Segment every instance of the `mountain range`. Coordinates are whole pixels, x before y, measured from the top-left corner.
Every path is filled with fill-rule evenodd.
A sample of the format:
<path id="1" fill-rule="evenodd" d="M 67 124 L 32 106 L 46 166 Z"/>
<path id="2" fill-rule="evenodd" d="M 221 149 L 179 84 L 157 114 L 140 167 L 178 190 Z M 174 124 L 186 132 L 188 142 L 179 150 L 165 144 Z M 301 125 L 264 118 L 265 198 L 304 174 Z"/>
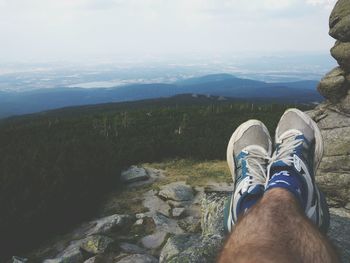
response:
<path id="1" fill-rule="evenodd" d="M 201 77 L 182 80 L 171 84 L 153 83 L 155 84 L 133 84 L 112 88 L 93 88 L 89 89 L 60 87 L 47 89 L 41 89 L 19 92 L 14 92 L 0 91 L 0 117 L 31 113 L 64 107 L 105 103 L 131 101 L 159 98 L 170 97 L 181 94 L 199 94 L 219 96 L 241 100 L 258 101 L 268 101 L 286 103 L 308 103 L 319 102 L 323 99 L 319 94 L 316 89 L 318 82 L 312 80 L 306 81 L 271 83 L 248 79 L 239 78 L 229 74 L 214 74 Z"/>

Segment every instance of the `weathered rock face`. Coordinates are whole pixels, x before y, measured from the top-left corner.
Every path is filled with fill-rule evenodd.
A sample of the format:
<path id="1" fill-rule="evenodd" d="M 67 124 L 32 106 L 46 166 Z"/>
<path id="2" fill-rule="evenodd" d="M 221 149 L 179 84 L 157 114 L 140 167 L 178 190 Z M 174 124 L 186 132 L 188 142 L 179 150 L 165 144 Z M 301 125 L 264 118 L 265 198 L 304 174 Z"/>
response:
<path id="1" fill-rule="evenodd" d="M 342 0 L 338 1 L 333 10 L 330 16 L 329 23 L 330 30 L 329 33 L 333 38 L 338 39 L 344 42 L 346 42 L 350 41 L 350 2 L 347 0 Z"/>
<path id="2" fill-rule="evenodd" d="M 330 35 L 337 40 L 331 51 L 332 56 L 336 59 L 340 67 L 335 68 L 322 79 L 317 89 L 328 101 L 317 106 L 315 110 L 309 112 L 311 116 L 318 124 L 321 130 L 324 142 L 324 156 L 318 171 L 317 180 L 321 187 L 327 194 L 332 205 L 344 207 L 350 202 L 350 0 L 339 0 L 331 13 L 329 22 L 330 28 Z"/>
<path id="3" fill-rule="evenodd" d="M 344 70 L 339 67 L 337 67 L 327 74 L 320 82 L 318 86 L 318 90 L 322 96 L 323 96 L 328 99 L 332 102 L 339 102 L 340 99 L 346 95 L 347 91 L 347 86 L 348 84 L 345 75 L 346 74 Z"/>
<path id="4" fill-rule="evenodd" d="M 329 23 L 330 29 L 329 34 L 337 40 L 334 46 L 331 50 L 331 54 L 337 61 L 340 67 L 336 68 L 327 74 L 321 81 L 318 87 L 319 92 L 331 103 L 333 108 L 340 112 L 350 114 L 350 0 L 339 0 L 336 4 L 330 16 Z"/>
<path id="5" fill-rule="evenodd" d="M 346 96 L 342 98 L 339 104 L 339 108 L 344 112 L 348 114 L 350 114 L 350 90 L 349 90 Z"/>
<path id="6" fill-rule="evenodd" d="M 337 41 L 335 45 L 331 50 L 331 55 L 336 59 L 338 63 L 341 67 L 349 72 L 350 68 L 350 42 L 345 42 Z"/>
<path id="7" fill-rule="evenodd" d="M 320 128 L 324 141 L 324 156 L 319 167 L 316 178 L 321 188 L 327 193 L 327 198 L 328 196 L 332 205 L 343 207 L 350 202 L 350 123 L 350 118 L 343 114 L 335 111 L 323 105 L 320 105 L 310 113 Z"/>

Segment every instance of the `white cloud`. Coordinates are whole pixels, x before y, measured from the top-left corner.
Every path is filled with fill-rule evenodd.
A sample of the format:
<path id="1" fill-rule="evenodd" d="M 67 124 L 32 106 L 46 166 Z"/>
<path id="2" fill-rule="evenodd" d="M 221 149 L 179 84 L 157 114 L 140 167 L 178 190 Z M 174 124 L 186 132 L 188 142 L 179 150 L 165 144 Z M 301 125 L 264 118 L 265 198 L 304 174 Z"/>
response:
<path id="1" fill-rule="evenodd" d="M 0 32 L 3 41 L 0 42 L 0 59 L 5 58 L 13 59 L 26 56 L 35 58 L 87 56 L 92 55 L 121 53 L 125 54 L 144 53 L 161 53 L 159 54 L 198 52 L 206 53 L 225 52 L 238 53 L 244 50 L 251 50 L 271 52 L 278 50 L 326 50 L 330 47 L 332 39 L 327 36 L 329 10 L 334 4 L 335 0 L 186 0 L 41 0 L 0 0 Z"/>
<path id="2" fill-rule="evenodd" d="M 332 9 L 337 1 L 338 0 L 306 0 L 306 3 L 310 4 L 314 6 L 320 6 L 325 7 L 323 8 L 330 10 L 328 9 Z"/>

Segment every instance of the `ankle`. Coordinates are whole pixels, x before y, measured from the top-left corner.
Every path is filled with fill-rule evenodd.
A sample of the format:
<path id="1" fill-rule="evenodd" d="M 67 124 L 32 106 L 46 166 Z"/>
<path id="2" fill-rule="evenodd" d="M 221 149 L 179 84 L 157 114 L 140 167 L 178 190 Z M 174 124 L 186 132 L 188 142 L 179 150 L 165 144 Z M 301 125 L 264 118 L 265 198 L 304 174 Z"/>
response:
<path id="1" fill-rule="evenodd" d="M 288 204 L 292 205 L 296 207 L 300 207 L 300 204 L 298 200 L 293 193 L 292 193 L 288 190 L 284 188 L 280 188 L 276 187 L 266 191 L 261 201 L 262 204 L 268 204 L 277 203 L 273 201 L 278 201 L 278 204 Z"/>

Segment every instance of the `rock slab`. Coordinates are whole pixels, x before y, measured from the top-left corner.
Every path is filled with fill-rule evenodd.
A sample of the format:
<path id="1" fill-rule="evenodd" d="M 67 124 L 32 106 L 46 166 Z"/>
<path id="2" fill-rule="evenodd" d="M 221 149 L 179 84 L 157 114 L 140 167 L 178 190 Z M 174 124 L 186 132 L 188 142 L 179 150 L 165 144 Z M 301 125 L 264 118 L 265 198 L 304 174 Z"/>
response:
<path id="1" fill-rule="evenodd" d="M 192 188 L 184 182 L 176 182 L 169 184 L 162 187 L 160 193 L 159 191 L 159 196 L 163 197 L 163 198 L 172 200 L 177 201 L 188 201 L 193 199 L 194 198 L 194 194 Z"/>
<path id="2" fill-rule="evenodd" d="M 121 174 L 121 178 L 122 182 L 127 183 L 131 183 L 139 181 L 148 180 L 150 177 L 145 169 L 141 167 L 141 168 L 136 166 L 132 166 L 127 170 L 122 172 Z"/>

